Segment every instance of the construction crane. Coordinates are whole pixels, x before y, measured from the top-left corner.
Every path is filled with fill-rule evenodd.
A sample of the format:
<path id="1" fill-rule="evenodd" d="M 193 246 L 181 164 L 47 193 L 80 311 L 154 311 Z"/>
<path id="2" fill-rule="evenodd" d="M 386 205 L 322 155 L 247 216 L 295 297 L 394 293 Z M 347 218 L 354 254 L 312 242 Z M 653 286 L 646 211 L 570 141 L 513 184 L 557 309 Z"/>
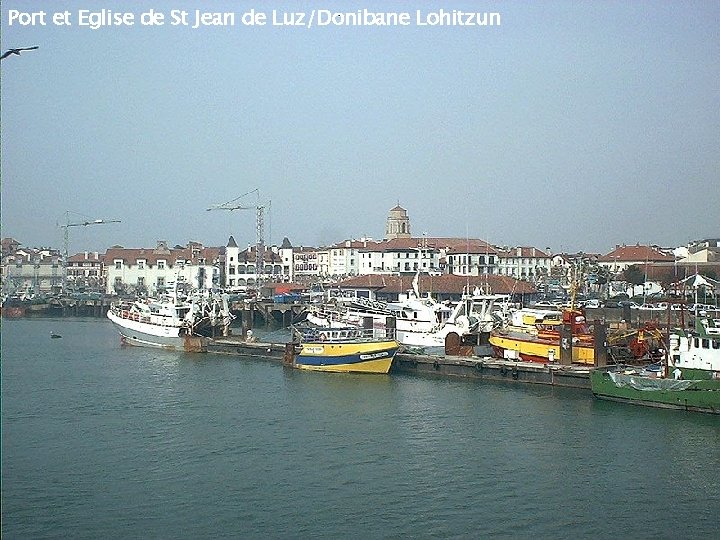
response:
<path id="1" fill-rule="evenodd" d="M 270 201 L 264 202 L 260 202 L 260 193 L 258 187 L 233 199 L 224 203 L 214 205 L 208 208 L 207 211 L 218 210 L 250 210 L 254 209 L 256 212 L 256 274 L 261 276 L 264 272 L 265 233 L 264 232 L 265 210 L 270 207 Z M 256 194 L 257 200 L 256 204 L 251 206 L 246 203 L 241 203 L 240 200 L 252 194 Z"/>
<path id="2" fill-rule="evenodd" d="M 58 226 L 64 230 L 64 268 L 65 270 L 63 274 L 63 290 L 66 290 L 67 271 L 69 252 L 68 254 L 69 246 L 69 229 L 72 227 L 84 227 L 92 225 L 100 225 L 114 223 L 120 223 L 120 220 L 109 219 L 102 219 L 88 220 L 76 222 L 70 222 L 69 215 L 69 210 L 66 214 L 66 223 Z"/>

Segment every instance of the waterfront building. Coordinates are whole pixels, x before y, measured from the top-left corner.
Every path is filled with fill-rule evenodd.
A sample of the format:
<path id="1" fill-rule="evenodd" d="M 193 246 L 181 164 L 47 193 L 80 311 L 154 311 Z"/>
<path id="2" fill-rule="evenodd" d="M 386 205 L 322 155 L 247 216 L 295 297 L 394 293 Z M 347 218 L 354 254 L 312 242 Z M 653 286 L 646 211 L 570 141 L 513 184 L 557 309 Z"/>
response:
<path id="1" fill-rule="evenodd" d="M 193 287 L 207 289 L 220 285 L 221 256 L 225 248 L 213 247 L 204 247 L 200 242 L 189 242 L 186 247 L 178 246 L 169 249 L 166 241 L 158 241 L 156 248 L 124 248 L 116 245 L 105 252 L 106 291 L 108 294 L 133 293 L 141 293 L 153 295 L 175 284 L 184 282 Z"/>
<path id="2" fill-rule="evenodd" d="M 464 276 L 474 276 L 499 273 L 499 252 L 495 247 L 482 240 L 476 239 L 445 239 L 445 248 L 440 252 L 444 256 L 447 273 Z"/>
<path id="3" fill-rule="evenodd" d="M 646 246 L 637 244 L 634 246 L 618 245 L 609 253 L 598 258 L 598 264 L 608 269 L 611 273 L 616 275 L 622 272 L 627 268 L 631 266 L 643 266 L 653 263 L 671 263 L 675 262 L 675 257 L 661 250 L 656 246 Z"/>
<path id="4" fill-rule="evenodd" d="M 54 293 L 62 290 L 64 275 L 62 257 L 58 249 L 44 248 L 20 248 L 16 241 L 14 244 L 8 243 L 8 249 L 14 245 L 14 251 L 2 256 L 2 275 L 3 279 L 2 286 L 4 293 L 25 295 Z"/>
<path id="5" fill-rule="evenodd" d="M 512 276 L 518 279 L 525 279 L 531 281 L 535 281 L 549 275 L 552 267 L 552 257 L 544 251 L 534 247 L 530 247 L 519 246 L 519 247 L 505 248 L 498 250 L 498 272 L 502 275 Z"/>
<path id="6" fill-rule="evenodd" d="M 329 257 L 327 249 L 301 246 L 293 249 L 293 270 L 292 279 L 301 282 L 316 280 L 329 270 Z"/>
<path id="7" fill-rule="evenodd" d="M 359 271 L 359 250 L 367 245 L 368 242 L 373 242 L 372 239 L 364 238 L 359 240 L 346 240 L 337 244 L 333 245 L 328 248 L 328 261 L 329 265 L 328 272 L 328 276 L 332 279 L 336 279 L 344 277 L 357 275 Z"/>
<path id="8" fill-rule="evenodd" d="M 102 255 L 98 252 L 90 252 L 86 251 L 69 257 L 66 266 L 66 289 L 74 291 L 94 291 L 103 292 L 107 289 L 104 278 L 104 254 Z"/>
<path id="9" fill-rule="evenodd" d="M 395 274 L 423 272 L 441 273 L 440 263 L 441 259 L 441 251 L 437 246 L 442 244 L 442 239 L 426 238 L 410 238 L 396 238 L 375 242 L 366 242 L 358 249 L 359 257 L 358 275 L 379 274 Z"/>
<path id="10" fill-rule="evenodd" d="M 223 285 L 230 289 L 243 289 L 247 287 L 254 287 L 266 281 L 285 282 L 292 282 L 293 270 L 293 248 L 288 239 L 285 237 L 280 247 L 276 246 L 261 246 L 264 250 L 262 261 L 262 267 L 258 266 L 257 245 L 248 246 L 247 249 L 241 250 L 231 235 L 225 248 Z"/>

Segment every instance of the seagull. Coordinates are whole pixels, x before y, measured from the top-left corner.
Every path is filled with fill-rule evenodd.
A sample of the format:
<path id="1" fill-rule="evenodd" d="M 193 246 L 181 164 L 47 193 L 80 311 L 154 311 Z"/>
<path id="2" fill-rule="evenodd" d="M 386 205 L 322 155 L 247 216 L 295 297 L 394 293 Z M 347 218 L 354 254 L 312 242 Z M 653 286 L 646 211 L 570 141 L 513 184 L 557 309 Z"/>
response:
<path id="1" fill-rule="evenodd" d="M 39 48 L 38 46 L 33 46 L 31 47 L 11 48 L 0 56 L 0 60 L 4 59 L 11 55 L 20 55 L 22 51 L 35 50 Z"/>

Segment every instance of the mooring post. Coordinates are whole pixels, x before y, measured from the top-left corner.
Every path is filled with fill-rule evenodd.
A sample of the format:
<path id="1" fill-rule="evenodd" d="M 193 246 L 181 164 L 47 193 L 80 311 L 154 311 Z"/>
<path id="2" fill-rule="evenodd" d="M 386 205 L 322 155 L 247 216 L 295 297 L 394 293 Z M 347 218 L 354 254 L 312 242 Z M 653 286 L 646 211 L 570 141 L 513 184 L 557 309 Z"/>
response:
<path id="1" fill-rule="evenodd" d="M 605 320 L 594 320 L 594 367 L 603 367 L 607 365 L 608 350 L 607 335 L 607 326 Z"/>

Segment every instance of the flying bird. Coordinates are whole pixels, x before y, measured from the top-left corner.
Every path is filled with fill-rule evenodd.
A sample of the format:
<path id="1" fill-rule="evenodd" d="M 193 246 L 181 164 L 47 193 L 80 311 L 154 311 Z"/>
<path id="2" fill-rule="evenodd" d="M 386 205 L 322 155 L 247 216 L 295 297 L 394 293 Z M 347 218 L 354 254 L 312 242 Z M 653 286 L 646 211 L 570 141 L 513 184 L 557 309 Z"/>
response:
<path id="1" fill-rule="evenodd" d="M 11 48 L 0 56 L 0 60 L 2 60 L 6 58 L 11 55 L 20 55 L 22 51 L 35 50 L 39 48 L 38 46 L 34 46 L 30 47 L 12 48 Z"/>

